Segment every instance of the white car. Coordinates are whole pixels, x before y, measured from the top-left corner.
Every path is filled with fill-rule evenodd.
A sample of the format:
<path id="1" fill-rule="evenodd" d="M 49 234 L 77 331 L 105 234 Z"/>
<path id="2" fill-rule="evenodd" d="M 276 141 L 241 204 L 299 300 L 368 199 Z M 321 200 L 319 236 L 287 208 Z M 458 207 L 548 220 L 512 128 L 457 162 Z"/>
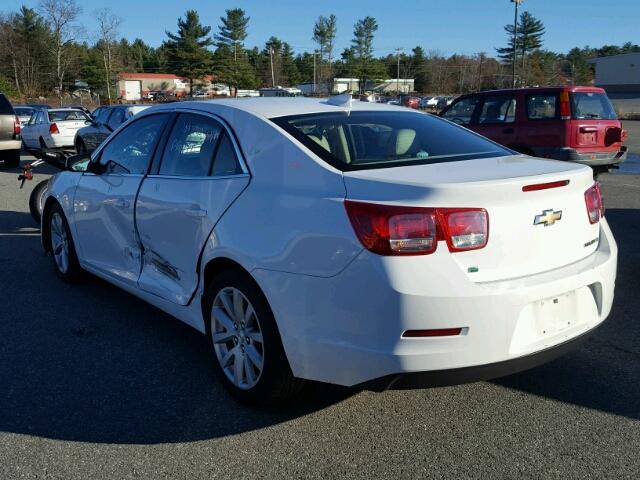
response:
<path id="1" fill-rule="evenodd" d="M 342 99 L 261 98 L 166 104 L 146 109 L 116 131 L 90 156 L 70 160 L 72 171 L 56 174 L 48 190 L 42 221 L 42 242 L 62 280 L 75 281 L 86 269 L 174 316 L 208 336 L 214 367 L 228 391 L 244 402 L 277 402 L 296 393 L 305 379 L 377 389 L 450 384 L 507 375 L 553 359 L 586 338 L 609 314 L 613 299 L 618 249 L 603 213 L 600 192 L 589 167 L 522 156 L 446 120 L 413 110 Z"/>
<path id="2" fill-rule="evenodd" d="M 82 110 L 70 108 L 59 108 L 55 109 L 39 109 L 32 115 L 27 125 L 22 128 L 21 136 L 23 144 L 26 149 L 51 149 L 55 148 L 74 147 L 74 140 L 76 133 L 79 129 L 91 124 L 91 118 Z"/>

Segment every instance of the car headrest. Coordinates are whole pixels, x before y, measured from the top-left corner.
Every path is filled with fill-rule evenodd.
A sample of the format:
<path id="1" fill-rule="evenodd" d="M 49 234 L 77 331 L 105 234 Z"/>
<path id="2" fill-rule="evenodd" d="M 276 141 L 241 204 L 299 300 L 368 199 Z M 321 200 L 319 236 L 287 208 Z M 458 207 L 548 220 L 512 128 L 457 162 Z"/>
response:
<path id="1" fill-rule="evenodd" d="M 395 149 L 395 154 L 398 156 L 406 155 L 409 151 L 413 145 L 416 137 L 416 131 L 412 129 L 400 129 L 396 132 Z"/>

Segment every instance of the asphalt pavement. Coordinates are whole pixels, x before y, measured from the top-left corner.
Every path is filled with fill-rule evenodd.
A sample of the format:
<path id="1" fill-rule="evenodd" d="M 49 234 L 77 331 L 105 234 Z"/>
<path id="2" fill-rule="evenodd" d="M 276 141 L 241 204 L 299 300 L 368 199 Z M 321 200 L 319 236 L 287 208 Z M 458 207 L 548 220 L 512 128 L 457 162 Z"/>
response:
<path id="1" fill-rule="evenodd" d="M 94 277 L 74 287 L 57 280 L 50 259 L 42 254 L 38 230 L 28 213 L 27 198 L 36 181 L 18 189 L 17 172 L 0 168 L 0 365 L 0 479 L 116 479 L 209 478 L 637 478 L 640 471 L 640 252 L 640 175 L 601 175 L 609 220 L 620 249 L 616 297 L 611 316 L 588 342 L 563 358 L 533 370 L 494 381 L 434 389 L 373 393 L 316 384 L 296 404 L 280 410 L 247 408 L 234 403 L 215 380 L 202 336 L 174 319 L 130 295 Z"/>

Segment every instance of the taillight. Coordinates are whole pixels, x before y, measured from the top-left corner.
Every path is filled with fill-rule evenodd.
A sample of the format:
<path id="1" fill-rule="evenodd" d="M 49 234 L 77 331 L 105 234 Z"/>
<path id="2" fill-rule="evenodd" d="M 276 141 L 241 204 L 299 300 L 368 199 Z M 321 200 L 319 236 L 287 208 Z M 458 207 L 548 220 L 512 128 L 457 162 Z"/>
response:
<path id="1" fill-rule="evenodd" d="M 60 133 L 58 127 L 56 123 L 52 123 L 51 125 L 50 123 L 49 132 L 51 134 L 58 134 Z"/>
<path id="2" fill-rule="evenodd" d="M 380 255 L 423 255 L 432 253 L 436 250 L 438 241 L 445 240 L 451 252 L 456 252 L 484 248 L 488 239 L 488 213 L 483 209 L 459 208 L 432 208 L 383 205 L 345 200 L 345 206 L 348 216 L 356 234 L 365 248 Z"/>
<path id="3" fill-rule="evenodd" d="M 595 224 L 603 217 L 605 212 L 604 205 L 602 200 L 601 191 L 599 183 L 596 183 L 585 192 L 585 201 L 589 220 L 591 224 Z"/>
<path id="4" fill-rule="evenodd" d="M 559 102 L 560 118 L 563 120 L 570 120 L 571 116 L 570 97 L 568 92 L 564 91 L 559 94 Z"/>
<path id="5" fill-rule="evenodd" d="M 18 116 L 15 116 L 14 125 L 14 135 L 16 135 L 20 134 L 21 130 L 21 125 L 20 120 Z"/>

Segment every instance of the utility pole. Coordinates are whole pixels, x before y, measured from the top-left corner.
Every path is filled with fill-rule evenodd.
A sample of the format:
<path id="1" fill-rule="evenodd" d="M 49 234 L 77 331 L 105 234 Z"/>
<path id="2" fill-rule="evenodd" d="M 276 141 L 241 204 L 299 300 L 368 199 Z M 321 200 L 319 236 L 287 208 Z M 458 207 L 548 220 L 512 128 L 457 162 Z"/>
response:
<path id="1" fill-rule="evenodd" d="M 513 49 L 512 68 L 512 87 L 515 88 L 516 86 L 516 71 L 517 49 L 517 42 L 518 20 L 518 9 L 519 5 L 524 1 L 522 0 L 510 0 L 515 5 L 514 22 Z"/>
<path id="2" fill-rule="evenodd" d="M 400 48 L 396 48 L 395 51 L 396 51 L 397 59 L 397 92 L 399 96 L 400 94 L 399 84 L 400 70 L 400 54 L 403 50 Z"/>
<path id="3" fill-rule="evenodd" d="M 275 88 L 275 78 L 274 74 L 273 55 L 273 48 L 271 47 L 269 47 L 270 60 L 271 68 L 272 88 Z"/>
<path id="4" fill-rule="evenodd" d="M 315 95 L 316 91 L 316 60 L 317 50 L 314 50 L 313 55 L 313 92 Z"/>

